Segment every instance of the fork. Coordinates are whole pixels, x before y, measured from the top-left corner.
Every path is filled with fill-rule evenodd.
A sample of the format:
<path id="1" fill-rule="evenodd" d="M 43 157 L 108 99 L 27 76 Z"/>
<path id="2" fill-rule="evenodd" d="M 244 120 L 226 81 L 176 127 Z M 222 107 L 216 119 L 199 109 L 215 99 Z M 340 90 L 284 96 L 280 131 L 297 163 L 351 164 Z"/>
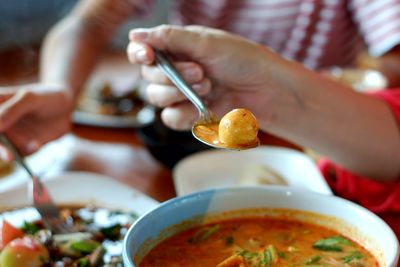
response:
<path id="1" fill-rule="evenodd" d="M 40 181 L 39 177 L 35 175 L 30 168 L 26 163 L 22 155 L 17 148 L 9 139 L 5 134 L 0 134 L 0 141 L 10 149 L 13 154 L 15 159 L 25 170 L 29 175 L 31 179 L 31 190 L 33 202 L 34 206 L 41 216 L 44 223 L 53 233 L 58 234 L 65 234 L 69 233 L 76 232 L 71 225 L 68 224 L 61 219 L 59 210 L 54 203 L 49 192 L 42 182 Z"/>

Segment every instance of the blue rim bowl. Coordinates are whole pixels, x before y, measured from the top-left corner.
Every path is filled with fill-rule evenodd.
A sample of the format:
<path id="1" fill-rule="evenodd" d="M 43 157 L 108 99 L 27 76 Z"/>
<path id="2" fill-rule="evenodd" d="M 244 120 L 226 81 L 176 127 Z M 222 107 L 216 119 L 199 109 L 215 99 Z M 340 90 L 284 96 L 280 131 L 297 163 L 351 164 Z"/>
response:
<path id="1" fill-rule="evenodd" d="M 380 218 L 366 209 L 352 202 L 338 197 L 282 186 L 259 186 L 255 187 L 242 187 L 218 189 L 201 191 L 167 201 L 143 215 L 131 226 L 124 239 L 123 258 L 126 267 L 137 267 L 145 254 L 159 242 L 187 228 L 202 224 L 208 217 L 222 212 L 254 209 L 291 209 L 315 213 L 327 217 L 323 224 L 348 236 L 365 246 L 376 258 L 381 266 L 396 267 L 399 256 L 399 243 L 392 229 Z"/>

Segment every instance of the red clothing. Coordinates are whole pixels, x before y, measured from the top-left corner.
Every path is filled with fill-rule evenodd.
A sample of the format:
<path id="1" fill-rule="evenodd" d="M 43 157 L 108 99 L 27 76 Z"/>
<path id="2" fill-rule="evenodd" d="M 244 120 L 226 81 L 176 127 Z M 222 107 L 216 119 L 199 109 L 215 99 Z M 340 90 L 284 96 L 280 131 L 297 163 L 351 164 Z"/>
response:
<path id="1" fill-rule="evenodd" d="M 355 175 L 348 171 L 332 163 L 325 159 L 321 159 L 319 163 L 320 170 L 335 194 L 358 203 L 374 212 L 380 213 L 385 212 L 400 212 L 400 176 L 397 181 L 388 183 L 378 182 L 374 181 Z M 400 89 L 394 90 L 380 91 L 373 94 L 387 102 L 397 120 L 399 128 L 399 139 L 400 137 Z"/>

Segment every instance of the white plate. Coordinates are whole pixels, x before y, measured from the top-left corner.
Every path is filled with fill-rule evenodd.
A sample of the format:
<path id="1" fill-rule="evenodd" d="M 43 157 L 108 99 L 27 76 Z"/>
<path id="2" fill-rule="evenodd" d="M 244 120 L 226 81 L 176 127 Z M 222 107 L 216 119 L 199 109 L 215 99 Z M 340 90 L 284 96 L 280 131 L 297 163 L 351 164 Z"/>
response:
<path id="1" fill-rule="evenodd" d="M 27 164 L 36 175 L 40 176 L 47 175 L 53 173 L 53 172 L 57 166 L 56 162 L 63 160 L 67 155 L 66 153 L 70 138 L 69 140 L 67 136 L 54 141 L 49 143 L 44 146 L 37 152 L 25 158 Z M 10 189 L 20 184 L 25 183 L 30 179 L 26 171 L 20 166 L 16 163 L 14 163 L 14 169 L 10 174 L 6 176 L 0 177 L 0 193 Z"/>
<path id="2" fill-rule="evenodd" d="M 73 112 L 73 122 L 75 123 L 92 126 L 108 127 L 115 128 L 136 128 L 144 126 L 154 121 L 155 117 L 155 110 L 153 106 L 147 105 L 142 108 L 136 115 L 128 116 L 130 115 L 123 116 L 119 116 L 105 115 L 86 112 L 77 110 Z"/>
<path id="3" fill-rule="evenodd" d="M 68 172 L 44 181 L 48 188 L 55 202 L 59 204 L 92 204 L 100 207 L 130 211 L 134 212 L 138 215 L 142 214 L 158 205 L 158 202 L 142 193 L 132 188 L 122 184 L 106 176 L 85 172 Z M 27 191 L 27 184 L 22 184 L 0 194 L 0 208 L 1 210 L 17 207 L 32 206 Z M 36 213 L 30 219 L 40 216 Z"/>
<path id="4" fill-rule="evenodd" d="M 105 59 L 98 64 L 96 68 L 88 79 L 84 87 L 85 88 L 80 97 L 84 98 L 93 95 L 98 95 L 97 91 L 105 85 L 103 84 L 109 84 L 115 92 L 124 93 L 131 91 L 133 88 L 137 88 L 139 96 L 143 101 L 145 98 L 143 90 L 146 85 L 140 76 L 140 66 L 130 64 L 125 55 L 116 55 Z M 74 123 L 92 126 L 116 128 L 136 128 L 144 126 L 154 121 L 155 117 L 155 108 L 150 105 L 144 105 L 142 109 L 133 115 L 120 115 L 122 116 L 98 114 L 93 112 L 88 112 L 83 109 L 78 109 L 74 111 L 72 119 Z"/>
<path id="5" fill-rule="evenodd" d="M 178 195 L 183 195 L 204 189 L 228 187 L 233 186 L 241 186 L 240 180 L 243 169 L 250 164 L 261 164 L 267 166 L 283 178 L 289 186 L 306 189 L 324 194 L 331 195 L 332 192 L 313 161 L 304 154 L 298 151 L 286 148 L 269 146 L 262 146 L 257 148 L 243 151 L 215 150 L 200 152 L 190 156 L 180 161 L 173 170 L 173 177 L 176 191 Z"/>

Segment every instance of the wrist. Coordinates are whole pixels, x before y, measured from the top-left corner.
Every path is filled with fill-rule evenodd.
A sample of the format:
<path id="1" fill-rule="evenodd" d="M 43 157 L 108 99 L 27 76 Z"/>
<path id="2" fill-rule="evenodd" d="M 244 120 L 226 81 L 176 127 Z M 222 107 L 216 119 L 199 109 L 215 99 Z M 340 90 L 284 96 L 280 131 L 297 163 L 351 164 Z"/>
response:
<path id="1" fill-rule="evenodd" d="M 72 112 L 75 107 L 75 102 L 74 91 L 67 84 L 63 83 L 49 82 L 45 82 L 47 83 L 39 83 L 31 85 L 29 85 L 29 89 L 30 89 L 39 94 L 46 94 L 50 96 L 52 95 L 58 97 L 56 98 L 63 102 L 59 104 L 71 112 Z"/>

